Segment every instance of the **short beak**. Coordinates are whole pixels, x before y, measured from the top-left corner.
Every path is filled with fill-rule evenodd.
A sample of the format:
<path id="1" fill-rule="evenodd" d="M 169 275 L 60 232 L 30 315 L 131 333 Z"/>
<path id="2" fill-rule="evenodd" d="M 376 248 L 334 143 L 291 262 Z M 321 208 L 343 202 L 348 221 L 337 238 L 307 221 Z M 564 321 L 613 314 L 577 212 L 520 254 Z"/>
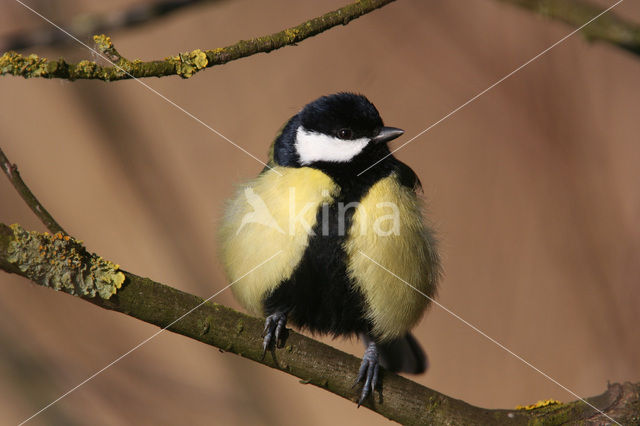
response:
<path id="1" fill-rule="evenodd" d="M 380 131 L 371 141 L 375 143 L 385 143 L 397 138 L 403 134 L 404 130 L 398 128 L 392 127 L 383 127 Z"/>

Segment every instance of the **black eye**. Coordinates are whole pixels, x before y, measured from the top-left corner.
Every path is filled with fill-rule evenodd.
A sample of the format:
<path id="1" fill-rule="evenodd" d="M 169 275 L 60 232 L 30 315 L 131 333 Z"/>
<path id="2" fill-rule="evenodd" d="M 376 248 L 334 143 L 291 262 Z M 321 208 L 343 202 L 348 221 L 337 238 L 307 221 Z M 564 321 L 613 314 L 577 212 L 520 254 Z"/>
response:
<path id="1" fill-rule="evenodd" d="M 353 135 L 353 133 L 351 129 L 347 128 L 343 128 L 343 129 L 338 130 L 337 135 L 340 139 L 351 139 Z"/>

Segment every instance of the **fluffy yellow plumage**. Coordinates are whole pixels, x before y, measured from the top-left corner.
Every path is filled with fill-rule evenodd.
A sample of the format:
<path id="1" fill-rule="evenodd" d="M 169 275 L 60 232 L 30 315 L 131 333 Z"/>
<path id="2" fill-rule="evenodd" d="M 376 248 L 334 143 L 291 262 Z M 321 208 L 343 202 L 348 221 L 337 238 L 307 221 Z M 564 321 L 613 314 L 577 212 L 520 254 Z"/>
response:
<path id="1" fill-rule="evenodd" d="M 347 272 L 364 296 L 367 306 L 365 311 L 373 326 L 372 333 L 382 341 L 400 337 L 413 327 L 423 314 L 428 300 L 388 272 L 361 254 L 369 256 L 392 271 L 399 271 L 403 279 L 427 295 L 434 296 L 438 271 L 431 270 L 435 253 L 432 237 L 423 225 L 420 200 L 412 190 L 399 184 L 397 176 L 393 174 L 376 183 L 355 209 L 353 220 L 344 245 L 347 256 Z M 321 171 L 310 167 L 294 168 L 276 166 L 243 186 L 229 203 L 220 232 L 222 243 L 222 257 L 229 279 L 235 281 L 265 259 L 282 250 L 281 254 L 263 266 L 259 273 L 246 275 L 232 287 L 233 293 L 244 308 L 257 315 L 263 315 L 263 303 L 265 296 L 291 275 L 303 256 L 320 206 L 331 203 L 339 191 L 332 179 Z M 252 199 L 259 200 L 265 205 L 252 205 Z"/>
<path id="2" fill-rule="evenodd" d="M 263 298 L 280 283 L 289 277 L 300 261 L 307 246 L 310 234 L 306 224 L 312 229 L 316 222 L 316 215 L 318 208 L 322 203 L 330 201 L 331 195 L 336 193 L 337 187 L 330 177 L 318 170 L 310 168 L 294 168 L 277 166 L 242 186 L 227 206 L 219 235 L 221 240 L 222 258 L 229 279 L 233 282 L 264 260 L 281 250 L 282 253 L 261 267 L 259 273 L 248 275 L 232 286 L 233 293 L 244 308 L 257 315 L 263 315 Z M 252 205 L 253 200 L 264 205 Z"/>
<path id="3" fill-rule="evenodd" d="M 431 297 L 435 294 L 438 271 L 431 269 L 438 263 L 432 260 L 436 255 L 433 238 L 423 224 L 421 202 L 415 192 L 408 188 L 400 185 L 396 175 L 392 175 L 375 183 L 355 210 L 351 230 L 345 244 L 348 272 L 364 296 L 368 307 L 366 313 L 373 325 L 372 332 L 382 341 L 401 337 L 416 324 L 421 317 L 427 304 L 428 300 L 393 275 L 368 259 L 362 252 L 399 276 L 417 289 Z M 398 217 L 397 229 L 391 229 L 394 223 L 390 216 Z"/>

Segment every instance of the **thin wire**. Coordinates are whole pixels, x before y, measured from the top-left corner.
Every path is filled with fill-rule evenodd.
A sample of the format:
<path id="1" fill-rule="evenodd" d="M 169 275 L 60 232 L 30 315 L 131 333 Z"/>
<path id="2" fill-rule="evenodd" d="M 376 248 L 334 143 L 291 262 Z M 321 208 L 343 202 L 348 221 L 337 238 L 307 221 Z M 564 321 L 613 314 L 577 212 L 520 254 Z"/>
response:
<path id="1" fill-rule="evenodd" d="M 621 426 L 621 424 L 587 401 L 582 397 L 553 378 L 496 340 L 443 305 L 438 302 L 403 279 L 391 271 L 363 252 L 359 251 L 361 255 L 362 255 L 381 268 L 417 292 L 442 309 L 474 330 L 528 366 L 575 397 L 577 398 L 615 423 Z"/>
<path id="2" fill-rule="evenodd" d="M 236 143 L 182 107 L 141 80 L 119 66 L 102 53 L 91 47 L 64 29 L 20 0 L 14 0 L 71 38 L 111 64 L 116 68 L 143 86 L 150 91 L 155 94 L 206 128 L 220 137 L 257 161 L 266 167 L 272 170 L 279 175 L 282 176 L 282 174 Z"/>
<path id="3" fill-rule="evenodd" d="M 228 285 L 200 303 L 172 322 L 143 341 L 108 364 L 104 367 L 97 371 L 77 385 L 72 388 L 56 399 L 48 404 L 38 411 L 20 423 L 19 426 L 21 426 L 28 422 L 70 394 L 124 358 L 147 343 L 154 338 L 209 301 L 248 275 L 274 258 L 282 252 L 282 249 L 272 256 L 255 267 Z"/>
<path id="4" fill-rule="evenodd" d="M 357 176 L 361 175 L 393 154 L 407 145 L 462 109 L 516 73 L 545 54 L 552 49 L 562 43 L 569 38 L 624 1 L 625 0 L 620 0 L 597 15 L 564 37 L 553 44 L 500 79 L 465 102 L 413 137 L 359 173 Z"/>

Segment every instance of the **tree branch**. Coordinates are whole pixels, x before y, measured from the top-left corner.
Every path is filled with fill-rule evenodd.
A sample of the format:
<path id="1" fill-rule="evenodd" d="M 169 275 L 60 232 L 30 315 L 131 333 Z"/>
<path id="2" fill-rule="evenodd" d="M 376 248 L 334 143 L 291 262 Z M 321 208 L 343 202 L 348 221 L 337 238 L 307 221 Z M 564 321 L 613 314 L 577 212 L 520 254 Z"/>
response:
<path id="1" fill-rule="evenodd" d="M 107 291 L 95 291 L 96 297 L 62 285 L 60 290 L 74 294 L 102 308 L 117 311 L 180 334 L 298 377 L 305 384 L 311 384 L 353 401 L 357 399 L 357 392 L 352 388 L 360 362 L 357 358 L 290 330 L 285 347 L 262 359 L 262 333 L 263 320 L 245 315 L 224 306 L 209 302 L 202 304 L 203 299 L 128 272 L 111 270 L 109 278 L 122 274 L 124 283 L 110 287 L 118 291 L 113 295 Z M 560 424 L 582 421 L 605 423 L 608 419 L 581 401 L 562 404 L 553 404 L 529 410 L 490 410 L 476 407 L 422 386 L 398 375 L 384 371 L 383 376 L 382 393 L 363 405 L 392 420 L 405 424 L 484 424 L 517 425 L 539 422 L 546 424 Z M 50 286 L 56 275 L 67 273 L 61 265 L 69 262 L 68 247 L 74 247 L 80 263 L 98 260 L 114 265 L 77 247 L 78 242 L 71 238 L 25 231 L 17 225 L 7 226 L 0 223 L 0 269 L 26 277 L 39 284 Z M 605 393 L 587 400 L 622 424 L 637 421 L 640 415 L 640 384 L 611 384 Z M 37 274 L 33 275 L 35 258 L 41 259 L 37 262 Z M 40 279 L 42 275 L 50 276 L 46 283 Z M 175 320 L 193 309 L 193 311 L 180 320 Z"/>
<path id="2" fill-rule="evenodd" d="M 0 147 L 0 167 L 19 194 L 25 202 L 49 230 L 53 233 L 61 233 L 66 235 L 66 232 L 55 220 L 39 201 L 24 182 L 21 177 L 18 171 L 17 165 L 11 163 Z"/>
<path id="3" fill-rule="evenodd" d="M 640 25 L 624 19 L 610 11 L 581 30 L 586 39 L 592 41 L 603 41 L 640 56 Z M 602 12 L 605 9 L 587 1 L 579 0 L 499 0 L 499 1 L 515 5 L 553 19 L 559 20 L 575 27 L 582 25 L 590 19 Z"/>
<path id="4" fill-rule="evenodd" d="M 226 47 L 203 51 L 199 49 L 161 60 L 145 62 L 138 60 L 131 61 L 117 54 L 110 38 L 103 35 L 93 37 L 98 49 L 112 62 L 114 66 L 102 66 L 92 61 L 84 60 L 77 63 L 67 63 L 63 58 L 53 61 L 34 55 L 24 56 L 16 52 L 8 52 L 0 57 L 0 75 L 8 74 L 28 78 L 34 77 L 72 79 L 97 79 L 107 81 L 123 80 L 123 79 L 177 75 L 187 78 L 203 69 L 222 64 L 259 53 L 266 53 L 289 45 L 293 45 L 338 25 L 346 25 L 350 21 L 388 4 L 395 0 L 360 0 L 291 28 L 269 35 L 241 41 Z"/>
<path id="5" fill-rule="evenodd" d="M 61 26 L 80 39 L 86 40 L 94 34 L 113 31 L 124 28 L 130 28 L 151 22 L 180 10 L 205 3 L 211 3 L 218 0 L 160 0 L 155 2 L 136 4 L 127 9 L 95 14 L 83 14 L 75 16 L 69 21 Z M 48 46 L 71 43 L 75 41 L 56 28 L 51 26 L 26 32 L 17 32 L 6 35 L 0 39 L 0 52 L 29 48 L 35 46 Z"/>

